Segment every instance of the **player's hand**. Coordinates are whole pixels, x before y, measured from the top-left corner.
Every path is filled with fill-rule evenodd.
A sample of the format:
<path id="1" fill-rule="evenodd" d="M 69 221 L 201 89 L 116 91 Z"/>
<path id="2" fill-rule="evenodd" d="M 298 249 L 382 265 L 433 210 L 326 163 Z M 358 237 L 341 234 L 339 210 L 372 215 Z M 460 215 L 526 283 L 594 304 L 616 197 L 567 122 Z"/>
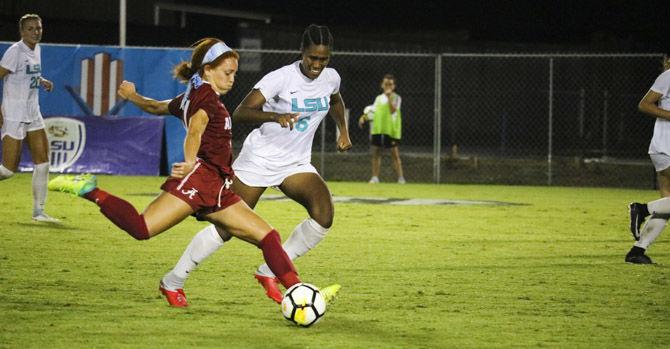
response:
<path id="1" fill-rule="evenodd" d="M 275 121 L 281 125 L 281 127 L 285 128 L 288 127 L 291 131 L 293 128 L 295 123 L 298 121 L 299 113 L 288 113 L 286 114 L 277 114 L 274 118 Z"/>
<path id="2" fill-rule="evenodd" d="M 132 95 L 136 94 L 136 90 L 135 85 L 133 82 L 131 82 L 124 80 L 119 86 L 117 93 L 121 98 L 125 99 L 129 99 Z"/>
<path id="3" fill-rule="evenodd" d="M 337 144 L 337 151 L 339 152 L 343 152 L 349 150 L 352 146 L 352 144 L 349 136 L 348 133 L 340 133 L 340 135 Z"/>
<path id="4" fill-rule="evenodd" d="M 180 179 L 184 177 L 194 169 L 195 163 L 183 162 L 177 162 L 179 163 L 174 163 L 172 166 L 171 173 L 171 177 L 180 178 Z"/>
<path id="5" fill-rule="evenodd" d="M 360 116 L 358 122 L 359 128 L 363 129 L 364 126 L 367 120 L 365 114 Z"/>
<path id="6" fill-rule="evenodd" d="M 44 88 L 46 92 L 51 92 L 53 89 L 53 83 L 50 81 L 44 78 L 40 78 L 40 85 Z"/>

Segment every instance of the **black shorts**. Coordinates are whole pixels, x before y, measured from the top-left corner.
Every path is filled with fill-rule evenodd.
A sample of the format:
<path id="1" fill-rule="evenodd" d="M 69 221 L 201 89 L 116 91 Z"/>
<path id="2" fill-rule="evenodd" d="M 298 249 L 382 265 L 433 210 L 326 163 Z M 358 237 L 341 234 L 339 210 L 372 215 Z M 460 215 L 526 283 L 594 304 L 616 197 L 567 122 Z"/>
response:
<path id="1" fill-rule="evenodd" d="M 372 135 L 371 136 L 371 144 L 380 147 L 387 148 L 391 148 L 396 147 L 400 144 L 400 140 L 398 139 L 393 138 L 388 135 L 384 134 L 374 134 Z"/>

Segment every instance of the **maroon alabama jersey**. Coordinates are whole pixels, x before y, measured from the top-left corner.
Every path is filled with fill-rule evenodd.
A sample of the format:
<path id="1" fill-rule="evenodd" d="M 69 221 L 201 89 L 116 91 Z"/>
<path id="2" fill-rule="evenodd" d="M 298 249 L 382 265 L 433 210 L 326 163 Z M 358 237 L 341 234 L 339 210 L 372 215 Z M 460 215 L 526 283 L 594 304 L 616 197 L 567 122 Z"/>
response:
<path id="1" fill-rule="evenodd" d="M 197 156 L 205 162 L 217 168 L 221 176 L 233 177 L 232 162 L 232 121 L 229 113 L 223 103 L 220 101 L 219 96 L 212 88 L 209 83 L 204 82 L 197 89 L 193 88 L 188 96 L 189 102 L 185 105 L 186 111 L 181 109 L 183 94 L 176 97 L 170 102 L 168 107 L 171 114 L 181 119 L 187 128 L 191 116 L 201 109 L 207 113 L 209 120 L 201 139 L 201 144 Z"/>

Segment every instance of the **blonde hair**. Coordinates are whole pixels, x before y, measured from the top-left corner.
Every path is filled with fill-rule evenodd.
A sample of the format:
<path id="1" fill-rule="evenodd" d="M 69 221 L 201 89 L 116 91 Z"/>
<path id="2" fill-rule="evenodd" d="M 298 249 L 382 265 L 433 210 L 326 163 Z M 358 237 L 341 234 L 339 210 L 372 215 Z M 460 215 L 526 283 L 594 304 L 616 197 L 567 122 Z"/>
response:
<path id="1" fill-rule="evenodd" d="M 37 20 L 41 22 L 42 22 L 42 20 L 40 16 L 36 14 L 26 14 L 22 16 L 19 21 L 19 31 L 21 31 L 23 29 L 24 23 L 30 20 Z"/>

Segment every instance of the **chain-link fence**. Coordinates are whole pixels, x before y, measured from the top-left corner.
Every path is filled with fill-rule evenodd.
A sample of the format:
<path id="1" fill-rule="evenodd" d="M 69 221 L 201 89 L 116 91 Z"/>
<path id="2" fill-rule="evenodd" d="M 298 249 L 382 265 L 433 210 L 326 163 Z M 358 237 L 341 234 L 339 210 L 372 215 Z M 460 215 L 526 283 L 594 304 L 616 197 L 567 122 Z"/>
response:
<path id="1" fill-rule="evenodd" d="M 411 182 L 464 183 L 494 183 L 540 185 L 614 186 L 651 188 L 654 184 L 654 172 L 646 154 L 653 127 L 653 119 L 637 112 L 637 104 L 661 70 L 662 54 L 565 55 L 497 54 L 402 54 L 337 52 L 329 63 L 342 77 L 341 92 L 349 113 L 350 135 L 355 147 L 347 153 L 337 153 L 335 149 L 336 126 L 329 117 L 315 137 L 313 163 L 328 180 L 366 181 L 370 178 L 369 129 L 359 129 L 357 121 L 365 106 L 370 105 L 381 91 L 380 85 L 383 74 L 390 73 L 397 77 L 397 91 L 402 97 L 403 132 L 400 150 L 405 176 Z M 298 51 L 240 50 L 242 58 L 235 89 L 226 96 L 227 105 L 234 106 L 240 102 L 250 87 L 266 73 L 300 58 Z M 381 181 L 396 181 L 388 151 L 382 159 Z M 236 124 L 235 146 L 238 150 L 253 125 Z"/>

